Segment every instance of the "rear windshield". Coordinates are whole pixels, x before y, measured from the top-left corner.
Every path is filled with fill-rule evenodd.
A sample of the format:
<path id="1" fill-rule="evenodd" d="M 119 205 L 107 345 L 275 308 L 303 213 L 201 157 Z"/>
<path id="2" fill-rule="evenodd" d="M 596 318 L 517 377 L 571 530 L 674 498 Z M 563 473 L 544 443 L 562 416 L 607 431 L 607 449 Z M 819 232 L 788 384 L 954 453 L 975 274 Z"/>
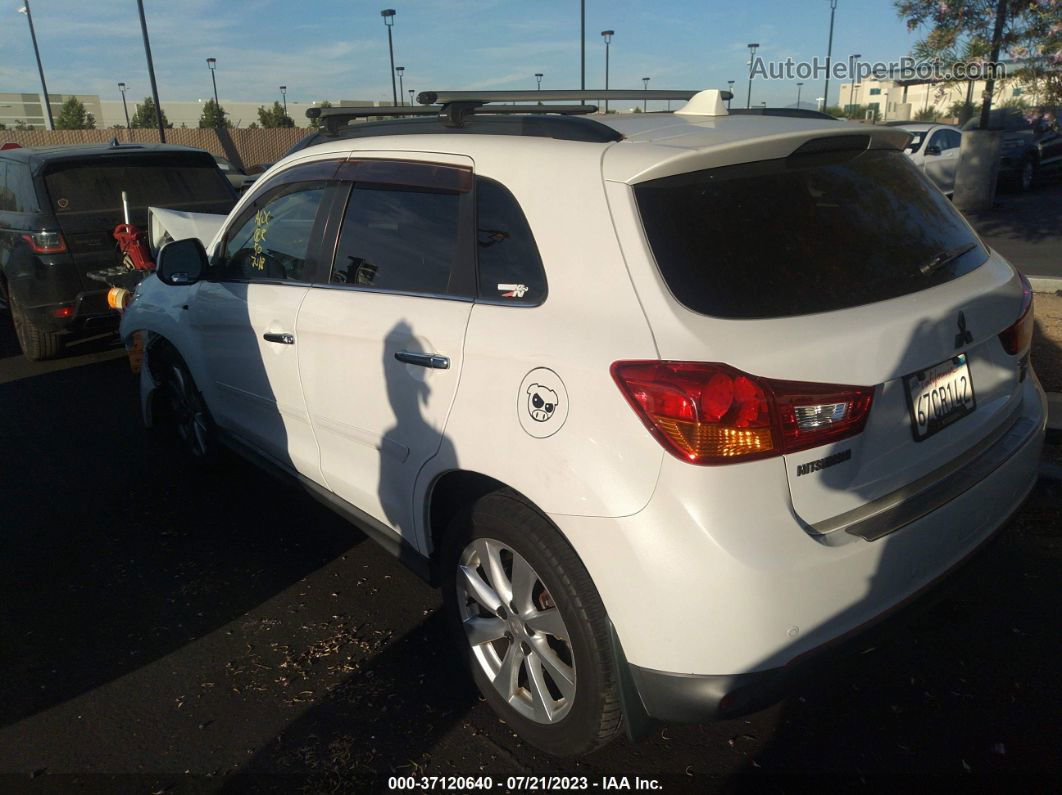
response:
<path id="1" fill-rule="evenodd" d="M 637 184 L 634 190 L 652 251 L 664 278 L 677 300 L 696 312 L 726 318 L 769 318 L 839 310 L 905 295 L 955 279 L 981 265 L 989 255 L 946 197 L 926 180 L 901 151 L 865 150 L 857 152 L 813 154 L 702 171 Z"/>
<path id="2" fill-rule="evenodd" d="M 199 212 L 225 213 L 234 205 L 232 188 L 218 169 L 210 156 L 196 157 L 166 155 L 126 156 L 57 162 L 49 166 L 44 178 L 53 210 L 61 217 L 87 213 L 121 213 L 121 192 L 126 191 L 130 208 L 141 209 L 150 206 Z"/>

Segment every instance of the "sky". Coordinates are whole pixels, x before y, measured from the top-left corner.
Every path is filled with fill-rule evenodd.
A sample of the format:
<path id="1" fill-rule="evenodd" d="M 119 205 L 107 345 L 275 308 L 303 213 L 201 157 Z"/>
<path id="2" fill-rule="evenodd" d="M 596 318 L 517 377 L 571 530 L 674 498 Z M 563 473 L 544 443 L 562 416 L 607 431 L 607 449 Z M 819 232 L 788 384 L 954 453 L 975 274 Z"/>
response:
<path id="1" fill-rule="evenodd" d="M 288 103 L 332 99 L 387 99 L 391 92 L 387 39 L 379 0 L 144 0 L 161 102 L 202 99 L 213 94 L 206 57 L 216 57 L 220 102 L 280 99 L 278 85 L 287 84 Z M 748 42 L 758 42 L 766 60 L 825 58 L 830 14 L 829 0 L 670 0 L 586 0 L 586 88 L 603 87 L 605 52 L 600 30 L 615 30 L 610 53 L 610 88 L 641 88 L 643 75 L 651 77 L 649 88 L 668 89 L 726 88 L 726 80 L 735 79 L 735 94 L 743 103 L 747 87 Z M 395 64 L 405 66 L 405 89 L 534 89 L 536 72 L 543 72 L 542 88 L 579 88 L 579 1 L 570 0 L 393 0 Z M 120 99 L 117 81 L 128 83 L 130 100 L 151 94 L 135 0 L 32 0 L 31 7 L 49 91 L 58 94 L 97 94 L 103 99 Z M 865 60 L 892 60 L 908 54 L 918 35 L 908 33 L 890 0 L 839 0 L 834 33 L 834 59 L 859 52 Z M 40 86 L 26 17 L 18 12 L 22 0 L 0 0 L 0 92 L 39 92 Z M 796 100 L 795 82 L 758 80 L 753 83 L 753 104 L 788 105 Z M 818 80 L 803 87 L 803 101 L 823 95 Z M 830 104 L 837 103 L 837 81 L 831 81 Z"/>

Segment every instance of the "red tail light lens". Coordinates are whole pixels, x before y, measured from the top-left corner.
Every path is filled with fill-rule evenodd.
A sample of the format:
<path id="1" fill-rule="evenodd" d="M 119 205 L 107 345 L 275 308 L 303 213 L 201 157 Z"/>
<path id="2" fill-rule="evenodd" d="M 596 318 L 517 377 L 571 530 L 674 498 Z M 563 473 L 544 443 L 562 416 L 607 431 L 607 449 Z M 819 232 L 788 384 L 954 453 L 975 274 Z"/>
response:
<path id="1" fill-rule="evenodd" d="M 826 385 L 771 380 L 755 377 L 724 364 L 665 361 L 615 362 L 611 369 L 614 380 L 648 429 L 668 451 L 688 462 L 707 465 L 753 460 L 809 448 L 854 435 L 863 431 L 873 398 L 873 388 Z"/>
<path id="2" fill-rule="evenodd" d="M 1033 292 L 1030 283 L 1024 275 L 1019 273 L 1023 288 L 1023 299 L 1019 317 L 1015 323 L 999 334 L 999 338 L 1006 352 L 1011 355 L 1017 355 L 1025 351 L 1031 344 L 1034 329 Z"/>
<path id="3" fill-rule="evenodd" d="M 30 234 L 22 234 L 22 239 L 28 243 L 34 254 L 53 254 L 66 252 L 67 248 L 64 240 L 62 236 L 59 232 L 49 231 L 43 231 Z"/>
<path id="4" fill-rule="evenodd" d="M 57 318 L 63 319 L 72 317 L 74 313 L 74 310 L 72 306 L 63 306 L 52 309 L 52 315 Z"/>

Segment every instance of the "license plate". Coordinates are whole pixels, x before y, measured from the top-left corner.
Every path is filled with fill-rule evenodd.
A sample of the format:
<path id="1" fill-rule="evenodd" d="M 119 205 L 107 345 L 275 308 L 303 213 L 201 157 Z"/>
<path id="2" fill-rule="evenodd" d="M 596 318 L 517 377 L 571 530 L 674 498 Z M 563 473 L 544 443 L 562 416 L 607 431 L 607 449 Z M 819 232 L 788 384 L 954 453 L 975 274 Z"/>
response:
<path id="1" fill-rule="evenodd" d="M 967 355 L 963 353 L 937 365 L 904 377 L 910 410 L 912 431 L 915 441 L 922 441 L 973 411 L 977 407 L 967 361 Z"/>

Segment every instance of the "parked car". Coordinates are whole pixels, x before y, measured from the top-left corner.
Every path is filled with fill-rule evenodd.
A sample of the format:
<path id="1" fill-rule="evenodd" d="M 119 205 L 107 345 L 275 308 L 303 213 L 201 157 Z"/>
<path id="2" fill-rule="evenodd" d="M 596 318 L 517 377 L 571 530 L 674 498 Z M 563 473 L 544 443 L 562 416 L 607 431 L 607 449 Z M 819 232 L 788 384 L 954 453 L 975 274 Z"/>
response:
<path id="1" fill-rule="evenodd" d="M 218 167 L 237 193 L 241 192 L 255 182 L 256 176 L 250 176 L 226 158 L 215 154 L 213 155 Z"/>
<path id="2" fill-rule="evenodd" d="M 961 131 L 957 126 L 929 123 L 913 123 L 896 124 L 897 128 L 911 133 L 911 138 L 904 151 L 919 169 L 923 171 L 945 194 L 950 196 L 954 192 L 956 168 L 958 164 L 961 141 Z"/>
<path id="3" fill-rule="evenodd" d="M 1035 123 L 1026 118 L 1025 111 L 1015 108 L 997 108 L 990 112 L 989 128 L 1004 130 L 1000 171 L 1000 179 L 1020 191 L 1027 191 L 1041 175 L 1057 175 L 1062 168 L 1062 133 L 1058 130 L 1057 109 L 1045 109 Z M 963 126 L 963 130 L 980 129 L 980 115 L 975 115 Z"/>
<path id="4" fill-rule="evenodd" d="M 146 224 L 148 205 L 181 210 L 227 213 L 235 202 L 235 194 L 208 153 L 187 147 L 152 145 L 115 144 L 44 148 L 14 148 L 0 151 L 0 295 L 9 306 L 22 352 L 33 361 L 57 356 L 65 337 L 78 331 L 117 328 L 119 317 L 106 303 L 107 284 L 91 279 L 91 273 L 121 264 L 112 230 L 123 221 L 122 190 L 127 192 L 131 223 L 142 227 Z"/>
<path id="5" fill-rule="evenodd" d="M 358 137 L 317 144 L 280 161 L 243 197 L 212 240 L 184 239 L 166 245 L 122 321 L 123 339 L 147 339 L 140 399 L 146 424 L 169 430 L 196 457 L 224 443 L 294 481 L 369 533 L 443 592 L 447 621 L 474 680 L 498 715 L 526 741 L 555 755 L 585 754 L 627 728 L 638 736 L 651 720 L 696 721 L 741 715 L 769 703 L 797 670 L 936 581 L 990 538 L 1025 499 L 1036 479 L 1046 415 L 1044 395 L 1029 365 L 1032 313 L 1029 283 L 994 253 L 903 153 L 904 131 L 820 119 L 727 114 L 722 92 L 705 91 L 672 113 L 573 117 L 482 106 L 513 98 L 503 91 L 466 105 L 438 94 L 445 116 L 358 124 Z"/>

